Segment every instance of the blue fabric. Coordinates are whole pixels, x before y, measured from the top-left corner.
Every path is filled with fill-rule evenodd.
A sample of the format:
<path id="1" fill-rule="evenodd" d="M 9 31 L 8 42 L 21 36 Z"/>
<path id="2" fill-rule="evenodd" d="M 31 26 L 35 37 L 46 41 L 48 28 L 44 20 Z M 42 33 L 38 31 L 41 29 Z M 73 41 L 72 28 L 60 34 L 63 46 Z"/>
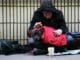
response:
<path id="1" fill-rule="evenodd" d="M 70 34 L 75 35 L 80 35 L 80 32 L 73 32 Z"/>
<path id="2" fill-rule="evenodd" d="M 70 35 L 66 35 L 68 41 L 73 41 L 75 39 Z"/>

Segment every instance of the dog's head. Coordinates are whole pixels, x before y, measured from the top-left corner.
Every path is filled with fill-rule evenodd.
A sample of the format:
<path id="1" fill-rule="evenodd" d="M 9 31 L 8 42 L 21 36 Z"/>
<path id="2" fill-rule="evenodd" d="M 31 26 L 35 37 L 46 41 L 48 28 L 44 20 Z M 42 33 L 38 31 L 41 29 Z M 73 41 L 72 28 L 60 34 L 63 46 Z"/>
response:
<path id="1" fill-rule="evenodd" d="M 28 43 L 34 43 L 34 41 L 37 41 L 41 39 L 42 31 L 43 30 L 36 30 L 34 29 L 29 32 L 30 34 L 30 36 L 28 38 Z"/>
<path id="2" fill-rule="evenodd" d="M 42 32 L 41 30 L 32 30 L 31 33 L 31 37 L 35 40 L 39 40 L 41 38 Z"/>

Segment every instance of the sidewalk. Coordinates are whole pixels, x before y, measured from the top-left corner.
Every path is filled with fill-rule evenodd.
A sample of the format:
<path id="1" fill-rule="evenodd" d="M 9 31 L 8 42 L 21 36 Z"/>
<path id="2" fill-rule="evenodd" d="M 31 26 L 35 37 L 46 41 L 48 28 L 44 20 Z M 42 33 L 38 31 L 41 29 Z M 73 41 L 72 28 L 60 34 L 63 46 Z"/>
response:
<path id="1" fill-rule="evenodd" d="M 7 56 L 3 55 L 0 55 L 0 60 L 72 60 L 70 59 L 75 60 L 77 60 L 75 59 L 80 60 L 80 55 L 71 55 L 59 56 L 45 56 L 47 55 L 36 56 L 25 54 L 16 54 L 12 55 L 5 55 Z"/>

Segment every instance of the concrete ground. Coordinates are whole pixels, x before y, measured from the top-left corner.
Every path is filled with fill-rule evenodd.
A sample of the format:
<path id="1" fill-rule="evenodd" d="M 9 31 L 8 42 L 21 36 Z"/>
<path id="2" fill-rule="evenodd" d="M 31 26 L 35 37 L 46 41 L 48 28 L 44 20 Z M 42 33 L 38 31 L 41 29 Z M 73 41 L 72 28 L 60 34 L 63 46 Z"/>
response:
<path id="1" fill-rule="evenodd" d="M 80 55 L 69 55 L 57 56 L 48 56 L 44 55 L 36 56 L 25 54 L 15 54 L 11 55 L 0 55 L 0 60 L 77 60 L 75 59 L 80 60 Z"/>

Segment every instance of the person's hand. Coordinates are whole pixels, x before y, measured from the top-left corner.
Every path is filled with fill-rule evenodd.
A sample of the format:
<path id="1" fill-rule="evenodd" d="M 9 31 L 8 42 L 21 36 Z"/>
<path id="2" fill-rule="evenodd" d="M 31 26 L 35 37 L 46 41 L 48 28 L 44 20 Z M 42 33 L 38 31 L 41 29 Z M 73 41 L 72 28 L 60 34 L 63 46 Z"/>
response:
<path id="1" fill-rule="evenodd" d="M 62 30 L 61 29 L 57 29 L 59 30 L 54 31 L 54 35 L 57 36 L 61 35 L 62 34 Z"/>
<path id="2" fill-rule="evenodd" d="M 37 27 L 42 27 L 42 23 L 41 22 L 37 22 L 36 24 L 35 22 L 34 28 L 36 27 L 39 28 Z"/>

